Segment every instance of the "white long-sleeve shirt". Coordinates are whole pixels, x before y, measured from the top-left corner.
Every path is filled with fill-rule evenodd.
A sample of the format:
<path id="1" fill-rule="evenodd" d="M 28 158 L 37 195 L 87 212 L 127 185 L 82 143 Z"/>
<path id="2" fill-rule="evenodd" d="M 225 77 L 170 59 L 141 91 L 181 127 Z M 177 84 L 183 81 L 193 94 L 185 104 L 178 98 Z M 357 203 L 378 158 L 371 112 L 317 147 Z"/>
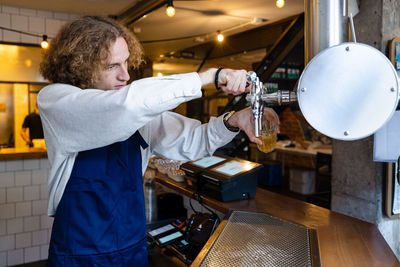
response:
<path id="1" fill-rule="evenodd" d="M 47 86 L 40 91 L 37 99 L 43 126 L 48 156 L 51 167 L 48 183 L 49 197 L 48 215 L 53 216 L 63 194 L 71 173 L 78 152 L 106 146 L 117 142 L 126 140 L 138 130 L 144 139 L 150 146 L 142 151 L 142 172 L 146 169 L 149 157 L 154 154 L 176 160 L 192 160 L 213 154 L 216 149 L 231 141 L 236 134 L 225 127 L 222 116 L 210 119 L 209 123 L 203 124 L 196 120 L 190 119 L 168 111 L 187 101 L 201 97 L 201 82 L 197 73 L 190 73 L 158 78 L 148 78 L 139 80 L 118 90 L 81 89 L 77 87 L 65 84 L 54 84 Z"/>

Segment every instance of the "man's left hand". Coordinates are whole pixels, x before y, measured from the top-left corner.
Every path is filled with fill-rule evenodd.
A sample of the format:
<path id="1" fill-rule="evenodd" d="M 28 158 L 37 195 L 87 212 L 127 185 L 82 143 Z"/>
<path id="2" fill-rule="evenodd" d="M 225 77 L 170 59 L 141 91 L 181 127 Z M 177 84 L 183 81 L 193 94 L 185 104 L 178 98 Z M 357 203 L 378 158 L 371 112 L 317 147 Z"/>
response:
<path id="1" fill-rule="evenodd" d="M 249 138 L 251 142 L 262 145 L 262 141 L 254 135 L 254 120 L 251 108 L 249 107 L 234 113 L 228 120 L 229 124 L 234 127 L 238 127 L 246 133 Z M 278 125 L 278 133 L 279 131 L 279 126 L 280 122 L 277 113 L 271 108 L 264 108 L 263 121 L 267 120 L 272 122 Z"/>

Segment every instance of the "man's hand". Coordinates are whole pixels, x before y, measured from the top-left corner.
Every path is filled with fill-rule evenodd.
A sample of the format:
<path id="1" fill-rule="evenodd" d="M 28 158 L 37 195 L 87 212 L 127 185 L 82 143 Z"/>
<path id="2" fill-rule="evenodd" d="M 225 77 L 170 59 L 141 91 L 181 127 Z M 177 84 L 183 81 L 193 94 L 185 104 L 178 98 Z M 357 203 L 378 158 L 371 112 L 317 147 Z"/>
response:
<path id="1" fill-rule="evenodd" d="M 260 145 L 262 144 L 261 140 L 254 136 L 254 121 L 252 111 L 250 107 L 249 107 L 234 113 L 228 120 L 229 125 L 234 127 L 238 127 L 245 132 L 248 137 L 249 137 L 250 141 Z M 270 108 L 264 108 L 263 121 L 271 121 L 278 125 L 278 133 L 279 131 L 279 126 L 280 122 L 278 116 L 274 110 Z"/>
<path id="2" fill-rule="evenodd" d="M 242 70 L 222 69 L 219 73 L 218 78 L 218 82 L 217 80 L 219 86 L 224 92 L 229 93 L 234 95 L 238 95 L 247 92 L 251 89 L 249 85 L 246 89 L 247 75 L 247 70 Z M 206 85 L 214 84 L 216 76 L 217 69 L 213 68 L 199 74 L 201 81 L 203 86 Z"/>
<path id="3" fill-rule="evenodd" d="M 238 95 L 247 92 L 249 92 L 250 88 L 250 87 L 246 88 L 246 79 L 247 71 L 243 70 L 222 69 L 219 74 L 218 77 L 218 83 L 220 87 L 224 92 L 233 94 L 234 95 Z"/>
<path id="4" fill-rule="evenodd" d="M 23 138 L 26 143 L 26 144 L 30 146 L 31 141 L 28 135 L 27 134 L 27 128 L 21 128 L 20 134 L 22 138 Z"/>

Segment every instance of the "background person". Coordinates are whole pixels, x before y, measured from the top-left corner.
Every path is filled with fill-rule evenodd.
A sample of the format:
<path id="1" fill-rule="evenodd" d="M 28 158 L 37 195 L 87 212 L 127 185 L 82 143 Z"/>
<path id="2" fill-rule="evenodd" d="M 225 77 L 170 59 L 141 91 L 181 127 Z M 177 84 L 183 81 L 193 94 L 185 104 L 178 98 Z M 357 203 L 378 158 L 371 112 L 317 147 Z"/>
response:
<path id="1" fill-rule="evenodd" d="M 32 140 L 35 139 L 43 139 L 44 137 L 42 123 L 40 118 L 39 111 L 36 104 L 34 111 L 25 117 L 20 133 L 21 136 L 29 147 L 33 147 L 33 143 Z M 27 129 L 29 129 L 29 136 L 27 133 Z"/>

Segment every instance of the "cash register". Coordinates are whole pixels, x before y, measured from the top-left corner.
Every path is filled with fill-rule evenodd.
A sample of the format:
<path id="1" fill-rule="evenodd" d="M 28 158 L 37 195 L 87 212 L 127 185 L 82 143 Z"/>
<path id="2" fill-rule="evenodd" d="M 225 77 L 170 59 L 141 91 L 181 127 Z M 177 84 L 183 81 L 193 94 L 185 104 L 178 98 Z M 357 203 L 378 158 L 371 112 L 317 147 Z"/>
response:
<path id="1" fill-rule="evenodd" d="M 257 176 L 262 167 L 261 164 L 241 159 L 229 157 L 224 155 L 214 155 L 212 156 L 203 158 L 182 164 L 181 168 L 185 173 L 185 180 L 188 186 L 191 187 L 199 193 L 205 194 L 218 200 L 225 202 L 229 201 L 254 198 L 257 186 Z"/>

